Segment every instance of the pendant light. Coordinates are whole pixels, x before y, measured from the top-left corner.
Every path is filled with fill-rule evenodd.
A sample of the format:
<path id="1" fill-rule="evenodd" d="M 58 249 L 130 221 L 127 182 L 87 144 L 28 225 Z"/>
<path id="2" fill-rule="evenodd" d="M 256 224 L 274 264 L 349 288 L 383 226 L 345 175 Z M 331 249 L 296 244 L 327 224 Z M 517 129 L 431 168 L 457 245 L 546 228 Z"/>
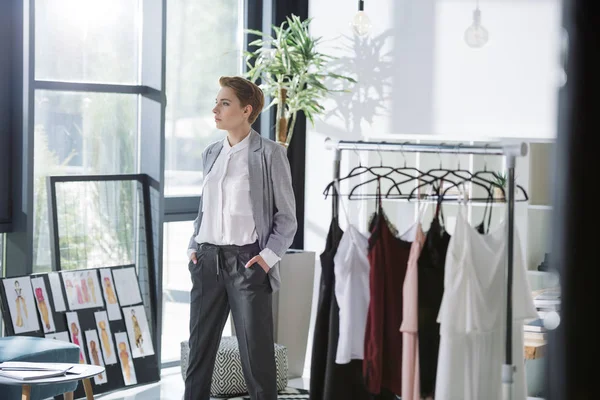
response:
<path id="1" fill-rule="evenodd" d="M 370 31 L 371 27 L 371 23 L 370 19 L 364 11 L 364 0 L 359 0 L 359 4 L 358 11 L 353 18 L 351 25 L 354 32 L 359 36 L 366 36 Z"/>
<path id="2" fill-rule="evenodd" d="M 481 23 L 481 12 L 479 8 L 479 1 L 477 0 L 475 9 L 473 12 L 473 21 L 472 25 L 467 28 L 464 35 L 464 39 L 467 45 L 472 48 L 480 48 L 486 45 L 489 39 L 489 34 L 486 28 L 483 27 Z"/>

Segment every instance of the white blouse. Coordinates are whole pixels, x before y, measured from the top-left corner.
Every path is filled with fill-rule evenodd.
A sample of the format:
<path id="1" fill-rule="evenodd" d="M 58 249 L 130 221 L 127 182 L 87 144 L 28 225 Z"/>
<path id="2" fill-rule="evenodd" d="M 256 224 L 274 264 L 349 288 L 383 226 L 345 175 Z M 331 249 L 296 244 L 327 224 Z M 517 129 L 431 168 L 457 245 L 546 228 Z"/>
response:
<path id="1" fill-rule="evenodd" d="M 216 245 L 236 245 L 240 246 L 254 243 L 258 238 L 251 204 L 250 193 L 248 163 L 248 151 L 250 135 L 247 135 L 242 141 L 231 147 L 227 138 L 224 139 L 222 149 L 209 174 L 205 176 L 202 190 L 203 202 L 202 207 L 203 217 L 199 232 L 195 239 L 196 243 L 210 243 Z M 273 267 L 280 259 L 271 249 L 265 248 L 259 253 L 269 266 Z M 187 250 L 190 257 L 193 250 Z"/>

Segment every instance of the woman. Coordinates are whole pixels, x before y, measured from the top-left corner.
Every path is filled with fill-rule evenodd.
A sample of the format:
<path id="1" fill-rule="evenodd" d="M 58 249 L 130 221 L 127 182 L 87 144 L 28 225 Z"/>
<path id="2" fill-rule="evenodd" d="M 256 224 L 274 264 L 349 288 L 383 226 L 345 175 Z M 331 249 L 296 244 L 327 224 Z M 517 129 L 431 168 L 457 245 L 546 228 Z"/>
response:
<path id="1" fill-rule="evenodd" d="M 184 396 L 185 400 L 208 400 L 215 360 L 223 329 L 231 309 L 239 346 L 246 384 L 251 400 L 277 400 L 272 311 L 272 292 L 279 289 L 280 279 L 277 263 L 292 243 L 297 227 L 289 163 L 283 146 L 260 136 L 251 126 L 264 107 L 264 95 L 258 86 L 241 77 L 223 77 L 219 79 L 220 87 L 213 112 L 217 128 L 227 131 L 227 137 L 208 146 L 203 153 L 204 182 L 198 215 L 194 223 L 194 231 L 188 245 L 189 265 L 192 281 L 190 316 L 190 353 Z"/>

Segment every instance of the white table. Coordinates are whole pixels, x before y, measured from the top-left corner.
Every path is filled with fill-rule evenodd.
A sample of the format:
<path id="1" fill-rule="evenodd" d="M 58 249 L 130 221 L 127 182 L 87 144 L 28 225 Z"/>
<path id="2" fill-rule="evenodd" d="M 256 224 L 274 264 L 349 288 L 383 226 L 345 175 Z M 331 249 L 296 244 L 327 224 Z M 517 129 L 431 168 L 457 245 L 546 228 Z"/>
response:
<path id="1" fill-rule="evenodd" d="M 41 385 L 63 383 L 82 380 L 87 400 L 93 400 L 94 398 L 91 383 L 89 379 L 95 376 L 105 372 L 105 368 L 100 366 L 85 364 L 71 364 L 63 363 L 59 365 L 70 366 L 85 366 L 86 370 L 79 374 L 68 374 L 63 376 L 25 381 L 0 376 L 0 384 L 13 385 L 17 385 L 22 386 L 22 400 L 30 400 L 31 392 L 31 387 L 35 385 Z M 65 399 L 66 400 L 73 400 L 74 396 L 73 392 L 63 394 Z M 50 363 L 56 365 L 57 363 Z M 42 366 L 44 363 L 40 363 Z"/>

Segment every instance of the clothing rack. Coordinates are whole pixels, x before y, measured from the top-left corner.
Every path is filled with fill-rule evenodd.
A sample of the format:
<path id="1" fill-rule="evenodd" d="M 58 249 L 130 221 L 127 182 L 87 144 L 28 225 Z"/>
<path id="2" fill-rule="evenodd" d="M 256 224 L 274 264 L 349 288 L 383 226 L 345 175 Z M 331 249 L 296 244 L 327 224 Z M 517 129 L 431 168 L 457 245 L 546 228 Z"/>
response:
<path id="1" fill-rule="evenodd" d="M 503 399 L 509 400 L 513 398 L 514 369 L 512 351 L 512 294 L 514 259 L 514 216 L 515 194 L 515 175 L 516 157 L 522 157 L 527 155 L 528 147 L 526 142 L 503 144 L 470 145 L 428 144 L 377 142 L 355 141 L 336 141 L 330 138 L 325 138 L 325 145 L 327 149 L 334 150 L 334 181 L 340 179 L 340 170 L 342 151 L 348 150 L 355 151 L 398 152 L 437 153 L 466 154 L 497 155 L 506 157 L 507 177 L 508 182 L 507 201 L 508 205 L 507 256 L 506 288 L 507 298 L 506 311 L 505 362 L 502 367 Z M 333 217 L 337 218 L 339 214 L 339 196 L 332 196 L 332 205 Z"/>

